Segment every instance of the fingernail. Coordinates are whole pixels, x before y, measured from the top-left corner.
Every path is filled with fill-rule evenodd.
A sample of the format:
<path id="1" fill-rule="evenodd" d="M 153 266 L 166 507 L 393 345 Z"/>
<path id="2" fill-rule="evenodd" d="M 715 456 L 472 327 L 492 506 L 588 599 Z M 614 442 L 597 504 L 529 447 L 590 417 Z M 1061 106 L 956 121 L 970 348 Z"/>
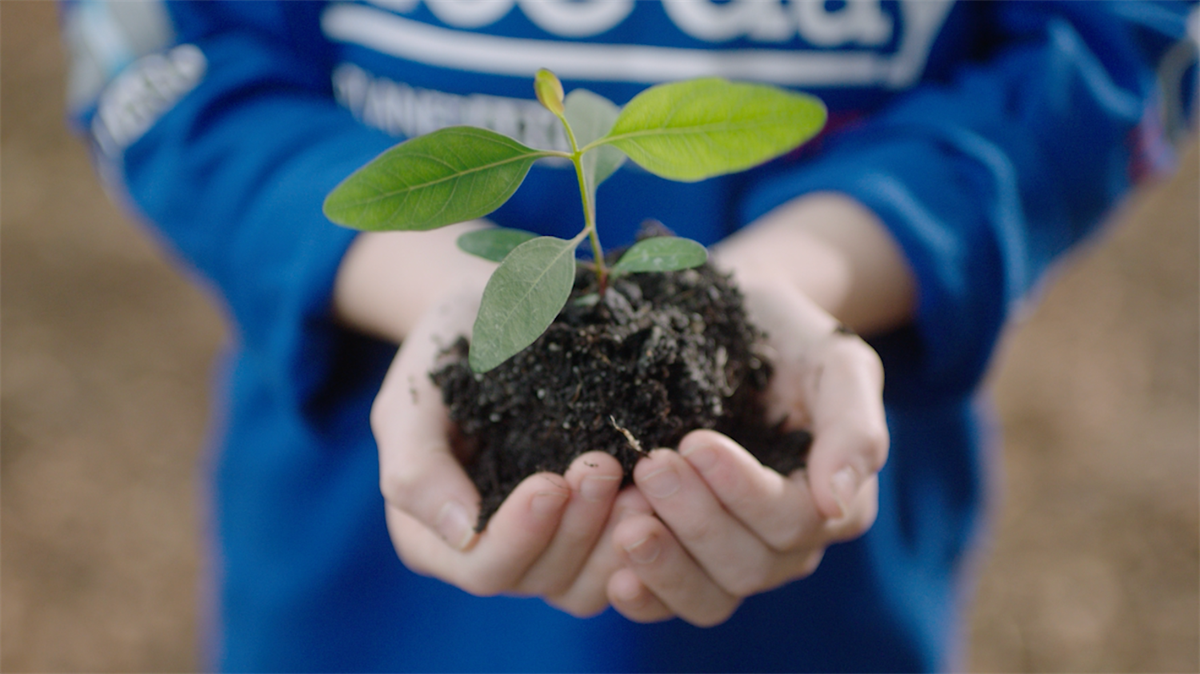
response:
<path id="1" fill-rule="evenodd" d="M 641 488 L 652 497 L 660 499 L 667 498 L 680 489 L 680 479 L 673 467 L 667 466 L 644 477 L 640 483 Z"/>
<path id="2" fill-rule="evenodd" d="M 594 475 L 586 477 L 581 481 L 579 492 L 583 499 L 590 502 L 600 502 L 608 498 L 611 494 L 619 478 L 615 476 Z"/>
<path id="3" fill-rule="evenodd" d="M 849 465 L 836 472 L 831 478 L 832 493 L 840 511 L 839 516 L 833 519 L 842 519 L 850 514 L 849 505 L 854 501 L 858 488 L 854 470 Z"/>
<path id="4" fill-rule="evenodd" d="M 685 452 L 680 452 L 698 472 L 706 472 L 716 464 L 717 460 L 717 452 L 716 448 L 709 444 L 700 444 L 687 447 Z"/>
<path id="5" fill-rule="evenodd" d="M 632 561 L 639 564 L 648 564 L 654 561 L 660 553 L 660 547 L 654 536 L 648 536 L 625 548 L 626 552 Z"/>
<path id="6" fill-rule="evenodd" d="M 640 582 L 625 582 L 616 586 L 615 594 L 618 599 L 624 603 L 631 604 L 641 599 L 642 595 Z"/>
<path id="7" fill-rule="evenodd" d="M 567 495 L 561 492 L 539 492 L 533 497 L 531 505 L 531 510 L 535 517 L 542 519 L 551 517 L 558 513 L 567 499 Z"/>
<path id="8" fill-rule="evenodd" d="M 464 550 L 475 535 L 469 514 L 463 505 L 455 501 L 450 501 L 445 504 L 440 512 L 435 526 L 438 533 L 445 542 L 458 550 Z"/>

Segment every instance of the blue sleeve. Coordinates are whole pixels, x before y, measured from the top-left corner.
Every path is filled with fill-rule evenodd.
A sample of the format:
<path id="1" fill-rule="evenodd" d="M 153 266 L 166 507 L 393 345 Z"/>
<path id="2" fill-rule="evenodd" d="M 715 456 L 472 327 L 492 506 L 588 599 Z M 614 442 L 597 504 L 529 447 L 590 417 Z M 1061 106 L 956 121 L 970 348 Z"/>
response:
<path id="1" fill-rule="evenodd" d="M 313 3 L 203 3 L 170 5 L 162 48 L 127 62 L 97 93 L 94 104 L 81 97 L 75 121 L 91 135 L 101 171 L 112 191 L 162 235 L 167 246 L 214 287 L 231 315 L 242 351 L 279 389 L 296 393 L 291 403 L 303 407 L 327 374 L 332 343 L 339 335 L 330 318 L 331 292 L 338 265 L 354 233 L 329 223 L 320 212 L 323 196 L 342 178 L 396 141 L 358 123 L 332 100 L 329 70 L 316 29 L 319 8 Z M 72 12 L 93 10 L 86 4 L 65 7 L 64 20 L 68 41 L 72 40 Z M 93 20 L 84 32 L 103 30 L 103 22 Z M 72 45 L 77 61 L 86 49 Z"/>
<path id="2" fill-rule="evenodd" d="M 815 162 L 771 176 L 751 190 L 742 205 L 742 220 L 749 222 L 791 198 L 814 191 L 834 191 L 850 195 L 877 213 L 906 254 L 918 282 L 918 306 L 913 326 L 880 341 L 893 393 L 924 398 L 966 393 L 980 381 L 1003 323 L 1055 258 L 1090 232 L 1139 175 L 1169 155 L 1159 134 L 1154 97 L 1154 57 L 1175 38 L 1184 36 L 1184 12 L 1145 3 L 1003 3 L 971 5 L 993 32 L 980 41 L 994 46 L 977 60 L 962 66 L 949 81 L 923 84 L 868 121 L 833 137 Z M 1139 15 L 1153 14 L 1170 37 Z"/>

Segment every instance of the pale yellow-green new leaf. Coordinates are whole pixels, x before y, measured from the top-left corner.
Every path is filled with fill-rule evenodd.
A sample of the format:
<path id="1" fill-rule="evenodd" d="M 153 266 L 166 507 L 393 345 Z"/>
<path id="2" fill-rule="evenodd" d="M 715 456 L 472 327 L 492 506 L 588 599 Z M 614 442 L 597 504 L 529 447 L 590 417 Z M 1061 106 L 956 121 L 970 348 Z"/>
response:
<path id="1" fill-rule="evenodd" d="M 652 87 L 638 95 L 624 107 L 607 136 L 598 142 L 615 146 L 648 171 L 668 179 L 690 182 L 750 168 L 786 153 L 817 134 L 826 121 L 826 107 L 815 97 L 764 84 L 736 83 L 717 78 L 704 78 Z"/>
<path id="2" fill-rule="evenodd" d="M 541 104 L 556 115 L 564 114 L 564 93 L 562 85 L 558 78 L 550 71 L 546 69 L 540 69 L 535 75 L 534 89 L 536 95 Z"/>

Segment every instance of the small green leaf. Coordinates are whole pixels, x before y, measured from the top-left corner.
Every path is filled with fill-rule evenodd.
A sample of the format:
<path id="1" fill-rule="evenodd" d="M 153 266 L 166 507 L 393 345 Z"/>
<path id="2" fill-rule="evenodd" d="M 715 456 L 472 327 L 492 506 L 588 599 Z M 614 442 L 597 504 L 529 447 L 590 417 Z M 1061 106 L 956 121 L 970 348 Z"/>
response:
<path id="1" fill-rule="evenodd" d="M 565 107 L 565 116 L 581 148 L 608 134 L 620 112 L 618 106 L 602 96 L 585 89 L 576 89 L 566 96 Z M 601 145 L 586 152 L 581 159 L 584 173 L 590 195 L 594 199 L 596 188 L 625 162 L 626 156 L 613 145 Z"/>
<path id="2" fill-rule="evenodd" d="M 564 93 L 562 84 L 553 72 L 546 69 L 539 69 L 535 75 L 534 87 L 536 95 L 541 104 L 556 115 L 562 115 L 564 110 Z"/>
<path id="3" fill-rule="evenodd" d="M 658 272 L 688 269 L 702 265 L 707 259 L 707 251 L 702 245 L 692 240 L 679 237 L 653 237 L 642 240 L 631 247 L 611 269 L 612 276 L 638 272 Z"/>
<path id="4" fill-rule="evenodd" d="M 589 293 L 579 297 L 572 302 L 573 306 L 586 307 L 591 307 L 599 303 L 600 297 L 598 293 Z"/>
<path id="5" fill-rule="evenodd" d="M 480 373 L 490 370 L 533 343 L 553 321 L 566 302 L 574 283 L 576 242 L 550 237 L 538 237 L 521 244 L 507 256 L 493 274 L 485 288 L 474 327 L 468 359 L 471 369 Z"/>
<path id="6" fill-rule="evenodd" d="M 750 168 L 787 152 L 814 136 L 823 127 L 826 117 L 826 107 L 815 97 L 761 84 L 734 83 L 718 78 L 704 78 L 655 86 L 642 92 L 627 104 L 602 142 L 616 146 L 649 172 L 672 180 L 693 181 Z"/>
<path id="7" fill-rule="evenodd" d="M 456 242 L 458 247 L 463 251 L 494 262 L 501 262 L 511 251 L 524 242 L 536 237 L 536 234 L 523 230 L 504 228 L 487 228 L 470 231 L 459 236 Z"/>
<path id="8" fill-rule="evenodd" d="M 400 143 L 350 175 L 327 196 L 323 208 L 326 217 L 337 224 L 368 231 L 397 230 L 428 230 L 481 217 L 490 213 L 507 201 L 517 189 L 535 160 L 554 153 L 529 148 L 505 136 L 482 128 L 450 127 Z"/>

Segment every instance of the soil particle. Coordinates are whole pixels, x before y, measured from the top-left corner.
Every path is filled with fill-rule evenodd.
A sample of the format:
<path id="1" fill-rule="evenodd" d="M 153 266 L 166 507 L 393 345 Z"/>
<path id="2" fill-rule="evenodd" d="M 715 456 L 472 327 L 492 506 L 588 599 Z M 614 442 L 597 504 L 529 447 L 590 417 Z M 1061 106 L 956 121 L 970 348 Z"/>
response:
<path id="1" fill-rule="evenodd" d="M 805 431 L 786 432 L 766 419 L 761 397 L 773 370 L 759 350 L 764 335 L 748 321 L 741 296 L 726 277 L 707 265 L 677 272 L 627 275 L 613 280 L 601 299 L 592 270 L 580 264 L 571 298 L 554 323 L 533 345 L 484 375 L 473 373 L 467 363 L 468 342 L 462 337 L 446 351 L 433 376 L 465 445 L 459 451 L 482 497 L 479 530 L 522 479 L 541 470 L 563 474 L 575 457 L 592 450 L 606 451 L 621 463 L 628 484 L 637 461 L 650 449 L 675 446 L 689 430 L 715 429 L 737 440 L 765 464 L 785 475 L 803 466 L 811 438 Z"/>

